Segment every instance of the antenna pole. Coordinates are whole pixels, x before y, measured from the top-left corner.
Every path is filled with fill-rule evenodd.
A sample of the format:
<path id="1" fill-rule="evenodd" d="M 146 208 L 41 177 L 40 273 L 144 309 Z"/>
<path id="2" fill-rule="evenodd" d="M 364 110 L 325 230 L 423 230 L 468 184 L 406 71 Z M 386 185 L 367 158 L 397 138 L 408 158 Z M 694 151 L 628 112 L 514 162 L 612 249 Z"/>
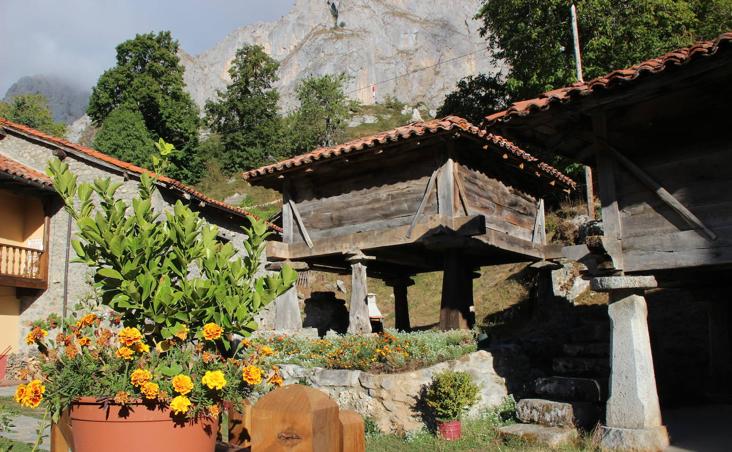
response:
<path id="1" fill-rule="evenodd" d="M 575 59 L 576 67 L 576 77 L 579 82 L 584 82 L 583 75 L 581 57 L 579 41 L 578 30 L 576 7 L 573 3 L 570 8 L 572 30 L 574 50 Z"/>

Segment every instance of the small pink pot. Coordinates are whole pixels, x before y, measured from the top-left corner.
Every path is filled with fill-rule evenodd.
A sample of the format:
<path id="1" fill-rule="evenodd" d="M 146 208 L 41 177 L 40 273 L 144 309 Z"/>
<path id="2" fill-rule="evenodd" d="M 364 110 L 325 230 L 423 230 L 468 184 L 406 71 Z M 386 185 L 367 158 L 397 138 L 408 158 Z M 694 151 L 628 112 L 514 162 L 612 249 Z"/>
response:
<path id="1" fill-rule="evenodd" d="M 438 421 L 438 430 L 440 435 L 443 439 L 448 441 L 457 440 L 461 438 L 461 423 L 458 419 L 444 422 Z"/>

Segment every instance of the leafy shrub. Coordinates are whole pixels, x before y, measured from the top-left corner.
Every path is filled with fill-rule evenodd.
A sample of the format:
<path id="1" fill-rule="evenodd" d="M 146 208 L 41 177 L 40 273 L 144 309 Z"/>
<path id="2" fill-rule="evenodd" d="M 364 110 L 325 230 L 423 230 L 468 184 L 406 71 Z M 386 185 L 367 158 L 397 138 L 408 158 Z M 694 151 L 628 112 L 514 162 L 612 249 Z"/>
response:
<path id="1" fill-rule="evenodd" d="M 450 371 L 448 370 L 435 375 L 432 382 L 428 388 L 425 396 L 427 405 L 433 410 L 436 419 L 443 420 L 451 420 L 458 419 L 464 411 L 474 404 L 478 398 L 478 387 L 473 381 L 468 373 L 460 371 Z"/>

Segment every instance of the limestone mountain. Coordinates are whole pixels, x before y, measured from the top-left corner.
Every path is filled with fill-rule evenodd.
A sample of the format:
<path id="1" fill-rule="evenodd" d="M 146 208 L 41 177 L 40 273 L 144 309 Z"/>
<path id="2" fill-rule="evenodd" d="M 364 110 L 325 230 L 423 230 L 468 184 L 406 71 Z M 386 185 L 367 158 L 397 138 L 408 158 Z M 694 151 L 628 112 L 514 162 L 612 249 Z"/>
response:
<path id="1" fill-rule="evenodd" d="M 46 97 L 55 121 L 71 124 L 85 113 L 91 90 L 83 88 L 72 82 L 58 76 L 39 74 L 31 76 L 23 76 L 10 86 L 5 95 L 4 100 L 9 101 L 12 97 L 22 94 L 41 94 Z"/>
<path id="2" fill-rule="evenodd" d="M 294 90 L 298 81 L 310 75 L 346 73 L 349 77 L 346 91 L 350 97 L 364 104 L 378 102 L 390 95 L 413 106 L 421 102 L 431 109 L 440 105 L 446 93 L 452 91 L 460 78 L 482 72 L 492 73 L 500 69 L 493 61 L 485 39 L 479 35 L 479 23 L 473 19 L 479 8 L 480 0 L 437 0 L 426 2 L 419 0 L 296 0 L 288 14 L 273 22 L 253 24 L 237 29 L 212 48 L 194 57 L 181 50 L 180 57 L 185 69 L 185 81 L 196 103 L 201 106 L 229 83 L 228 70 L 237 49 L 246 44 L 259 44 L 281 63 L 278 86 L 281 93 L 285 110 L 294 104 Z"/>

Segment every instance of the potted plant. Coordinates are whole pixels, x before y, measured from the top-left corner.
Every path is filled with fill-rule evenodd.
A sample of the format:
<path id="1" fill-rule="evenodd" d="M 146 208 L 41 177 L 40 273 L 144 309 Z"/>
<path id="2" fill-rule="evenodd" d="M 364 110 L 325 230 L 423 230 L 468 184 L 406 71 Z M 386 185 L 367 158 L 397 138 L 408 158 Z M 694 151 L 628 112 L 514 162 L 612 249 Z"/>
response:
<path id="1" fill-rule="evenodd" d="M 253 391 L 265 391 L 282 383 L 278 368 L 269 365 L 267 349 L 249 347 L 246 339 L 234 346 L 235 334 L 245 338 L 257 327 L 253 314 L 284 292 L 296 281 L 296 273 L 287 266 L 278 273 L 260 274 L 260 259 L 268 233 L 265 223 L 256 221 L 246 231 L 245 256 L 240 256 L 231 244 L 218 241 L 216 227 L 207 224 L 179 201 L 171 212 L 160 213 L 152 207 L 158 181 L 152 173 L 141 175 L 139 196 L 129 204 L 115 195 L 120 185 L 105 179 L 81 185 L 63 162 L 51 161 L 48 172 L 78 227 L 77 239 L 71 243 L 80 261 L 92 268 L 99 301 L 71 318 L 50 322 L 37 322 L 25 341 L 38 346 L 42 359 L 39 369 L 25 371 L 28 383 L 18 387 L 16 402 L 34 408 L 44 403 L 55 421 L 69 414 L 75 452 L 145 450 L 168 451 L 213 451 L 222 403 L 240 405 Z M 157 147 L 163 159 L 174 150 L 161 140 Z"/>
<path id="2" fill-rule="evenodd" d="M 461 423 L 460 418 L 464 411 L 471 407 L 478 400 L 478 388 L 468 373 L 460 371 L 452 371 L 448 370 L 435 375 L 426 392 L 426 403 L 431 409 L 436 420 L 439 433 L 441 437 L 447 440 L 458 440 L 461 436 Z"/>

